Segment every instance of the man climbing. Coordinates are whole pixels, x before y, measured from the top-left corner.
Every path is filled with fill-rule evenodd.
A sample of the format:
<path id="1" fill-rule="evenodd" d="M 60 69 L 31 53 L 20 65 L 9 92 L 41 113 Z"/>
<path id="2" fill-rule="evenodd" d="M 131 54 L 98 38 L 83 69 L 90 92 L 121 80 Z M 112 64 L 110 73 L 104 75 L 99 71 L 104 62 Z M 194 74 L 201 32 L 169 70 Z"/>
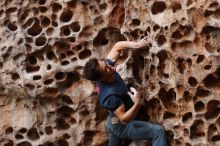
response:
<path id="1" fill-rule="evenodd" d="M 114 65 L 118 58 L 121 51 L 129 49 L 137 49 L 142 48 L 148 45 L 147 36 L 138 42 L 130 41 L 121 41 L 116 43 L 111 50 L 107 56 L 106 60 L 102 61 L 95 58 L 91 58 L 85 65 L 83 71 L 84 77 L 92 81 L 96 81 L 98 89 L 99 95 L 99 99 L 100 105 L 109 111 L 109 115 L 107 121 L 107 128 L 109 132 L 109 146 L 121 146 L 123 139 L 144 140 L 152 140 L 153 146 L 167 146 L 165 128 L 159 125 L 137 120 L 134 119 L 141 105 L 141 96 L 139 92 L 135 88 L 131 87 L 129 92 L 125 83 L 115 69 Z"/>

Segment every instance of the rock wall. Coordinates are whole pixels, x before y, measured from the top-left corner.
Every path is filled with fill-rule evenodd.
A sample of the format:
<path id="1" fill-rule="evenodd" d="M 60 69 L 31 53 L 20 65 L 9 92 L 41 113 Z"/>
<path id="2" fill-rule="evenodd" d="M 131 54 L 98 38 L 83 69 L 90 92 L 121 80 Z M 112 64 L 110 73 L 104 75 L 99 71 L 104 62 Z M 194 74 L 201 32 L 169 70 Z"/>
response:
<path id="1" fill-rule="evenodd" d="M 146 110 L 153 121 L 162 122 L 166 129 L 172 146 L 209 146 L 220 145 L 220 44 L 220 0 L 214 0 L 132 0 L 28 0 L 0 0 L 0 74 L 0 111 L 2 115 L 0 122 L 0 146 L 106 146 L 108 138 L 104 124 L 108 113 L 99 106 L 93 84 L 82 77 L 82 69 L 86 61 L 92 57 L 104 58 L 116 42 L 123 40 L 130 40 L 137 41 L 147 35 L 151 43 L 148 47 L 136 51 L 122 52 L 118 64 L 117 70 L 125 80 L 131 80 L 136 87 L 140 89 L 147 103 Z"/>

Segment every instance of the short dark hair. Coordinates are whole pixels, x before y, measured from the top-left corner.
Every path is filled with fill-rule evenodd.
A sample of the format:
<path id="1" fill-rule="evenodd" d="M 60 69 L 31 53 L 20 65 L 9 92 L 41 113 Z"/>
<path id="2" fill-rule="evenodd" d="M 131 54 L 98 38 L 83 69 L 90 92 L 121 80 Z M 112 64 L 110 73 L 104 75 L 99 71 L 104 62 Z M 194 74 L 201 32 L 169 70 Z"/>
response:
<path id="1" fill-rule="evenodd" d="M 83 74 L 85 78 L 92 81 L 96 81 L 100 79 L 101 75 L 99 71 L 99 64 L 98 59 L 94 58 L 90 58 L 92 59 L 89 59 L 88 63 L 87 61 L 86 63 L 83 70 Z"/>

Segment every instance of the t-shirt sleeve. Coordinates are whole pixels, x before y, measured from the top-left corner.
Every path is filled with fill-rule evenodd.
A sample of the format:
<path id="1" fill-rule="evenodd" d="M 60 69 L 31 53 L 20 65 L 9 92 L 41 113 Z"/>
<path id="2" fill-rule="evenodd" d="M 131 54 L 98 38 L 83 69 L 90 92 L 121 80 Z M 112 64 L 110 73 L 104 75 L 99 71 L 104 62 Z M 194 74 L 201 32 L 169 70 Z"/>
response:
<path id="1" fill-rule="evenodd" d="M 111 95 L 107 97 L 106 98 L 103 102 L 102 105 L 103 107 L 111 111 L 115 111 L 119 106 L 123 104 L 123 102 L 121 98 L 116 95 L 112 94 L 114 95 Z"/>
<path id="2" fill-rule="evenodd" d="M 105 59 L 106 63 L 112 66 L 115 66 L 115 62 L 114 62 L 110 59 L 106 59 L 106 61 Z"/>

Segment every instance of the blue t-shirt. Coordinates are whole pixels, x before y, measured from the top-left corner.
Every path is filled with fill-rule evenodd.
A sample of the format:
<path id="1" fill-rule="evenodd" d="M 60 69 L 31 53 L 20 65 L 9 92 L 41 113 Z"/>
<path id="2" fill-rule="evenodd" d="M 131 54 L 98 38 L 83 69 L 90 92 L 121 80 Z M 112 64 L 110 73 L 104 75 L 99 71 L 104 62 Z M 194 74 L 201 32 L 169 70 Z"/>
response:
<path id="1" fill-rule="evenodd" d="M 97 85 L 99 89 L 99 101 L 101 106 L 105 108 L 110 112 L 110 116 L 114 116 L 114 112 L 120 105 L 124 104 L 125 108 L 126 111 L 130 109 L 133 105 L 134 104 L 130 96 L 127 94 L 128 90 L 126 85 L 119 74 L 115 71 L 114 73 L 115 79 L 116 80 L 111 83 L 105 83 L 101 81 L 97 81 Z M 107 59 L 105 60 L 107 64 L 114 66 L 114 62 L 112 61 L 113 60 Z"/>

